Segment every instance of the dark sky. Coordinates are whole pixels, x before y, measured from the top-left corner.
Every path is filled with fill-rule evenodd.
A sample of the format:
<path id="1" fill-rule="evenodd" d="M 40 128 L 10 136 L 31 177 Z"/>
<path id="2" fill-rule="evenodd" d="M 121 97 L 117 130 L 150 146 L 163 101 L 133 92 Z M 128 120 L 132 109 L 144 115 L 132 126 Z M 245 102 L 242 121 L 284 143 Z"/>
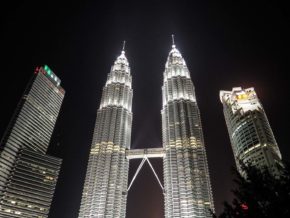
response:
<path id="1" fill-rule="evenodd" d="M 0 52 L 1 53 L 0 86 L 1 99 L 0 134 L 2 135 L 23 92 L 26 85 L 36 66 L 46 64 L 61 78 L 66 94 L 51 144 L 50 153 L 64 159 L 49 218 L 76 218 L 79 210 L 82 189 L 97 110 L 99 106 L 102 89 L 114 60 L 121 53 L 122 41 L 126 40 L 126 54 L 130 63 L 134 89 L 133 106 L 133 127 L 131 148 L 161 147 L 161 95 L 162 75 L 166 59 L 171 47 L 171 33 L 175 34 L 176 44 L 186 61 L 196 88 L 197 99 L 200 108 L 216 210 L 220 213 L 223 200 L 231 200 L 232 177 L 231 168 L 234 163 L 219 97 L 219 90 L 231 90 L 234 86 L 254 87 L 264 106 L 284 159 L 289 160 L 290 155 L 289 142 L 289 86 L 289 20 L 288 7 L 280 2 L 254 1 L 163 1 L 87 1 L 83 0 L 76 3 L 57 3 L 50 1 L 32 4 L 23 1 L 0 7 L 1 17 Z M 149 167 L 145 165 L 128 195 L 127 218 L 156 218 L 163 217 L 163 195 Z M 151 160 L 161 178 L 162 176 L 162 160 Z M 130 163 L 130 180 L 140 161 L 135 160 Z"/>

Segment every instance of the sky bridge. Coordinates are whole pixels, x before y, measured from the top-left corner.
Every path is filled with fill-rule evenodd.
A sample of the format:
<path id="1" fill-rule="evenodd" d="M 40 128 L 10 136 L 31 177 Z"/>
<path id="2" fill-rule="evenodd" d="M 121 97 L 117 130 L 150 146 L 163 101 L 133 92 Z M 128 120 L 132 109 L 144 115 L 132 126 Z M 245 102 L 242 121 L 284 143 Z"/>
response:
<path id="1" fill-rule="evenodd" d="M 164 188 L 160 180 L 151 163 L 149 159 L 150 158 L 164 158 L 165 156 L 165 149 L 163 148 L 144 148 L 142 149 L 131 149 L 126 151 L 126 157 L 128 160 L 135 159 L 142 159 L 142 160 L 137 169 L 128 187 L 127 192 L 129 191 L 132 186 L 132 185 L 143 166 L 146 161 L 149 165 L 159 185 L 163 191 L 164 193 Z"/>

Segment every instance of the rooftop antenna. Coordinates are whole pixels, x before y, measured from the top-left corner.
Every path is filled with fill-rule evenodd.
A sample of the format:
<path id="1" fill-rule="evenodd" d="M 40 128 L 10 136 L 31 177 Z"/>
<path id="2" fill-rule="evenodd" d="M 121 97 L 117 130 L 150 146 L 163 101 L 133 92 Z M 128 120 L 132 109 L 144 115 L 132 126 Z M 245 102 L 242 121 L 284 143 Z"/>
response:
<path id="1" fill-rule="evenodd" d="M 173 35 L 172 33 L 172 47 L 175 48 L 174 33 Z"/>

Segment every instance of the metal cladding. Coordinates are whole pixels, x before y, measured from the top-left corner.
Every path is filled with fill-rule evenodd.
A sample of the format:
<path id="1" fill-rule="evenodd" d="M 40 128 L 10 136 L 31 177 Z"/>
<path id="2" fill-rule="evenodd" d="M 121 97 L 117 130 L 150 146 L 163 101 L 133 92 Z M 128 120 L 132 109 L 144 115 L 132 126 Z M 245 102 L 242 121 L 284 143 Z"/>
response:
<path id="1" fill-rule="evenodd" d="M 60 81 L 47 66 L 38 68 L 29 83 L 1 142 L 0 157 L 0 217 L 43 218 L 47 217 L 52 199 L 61 163 L 61 159 L 49 156 L 46 153 L 54 127 L 62 102 L 64 95 L 64 91 L 60 86 Z"/>
<path id="2" fill-rule="evenodd" d="M 208 167 L 199 110 L 196 100 L 194 88 L 187 66 L 180 52 L 176 49 L 175 45 L 173 45 L 168 57 L 165 67 L 164 76 L 164 80 L 162 88 L 163 98 L 163 107 L 161 112 L 162 116 L 162 130 L 163 146 L 165 150 L 164 165 L 165 213 L 165 217 L 169 218 L 176 217 L 212 217 L 210 210 L 214 210 Z"/>
<path id="3" fill-rule="evenodd" d="M 237 167 L 241 175 L 245 175 L 240 165 L 240 160 L 245 164 L 249 163 L 261 169 L 266 166 L 270 169 L 273 174 L 278 173 L 278 168 L 282 166 L 281 161 L 281 154 L 278 146 L 261 103 L 258 98 L 254 88 L 243 89 L 240 87 L 236 87 L 231 91 L 220 91 L 220 99 L 223 105 L 223 109 L 227 127 Z"/>
<path id="4" fill-rule="evenodd" d="M 128 172 L 129 162 L 126 158 L 126 149 L 130 148 L 132 118 L 132 111 L 131 113 L 133 92 L 131 86 L 131 78 L 129 65 L 124 50 L 117 59 L 111 69 L 105 87 L 104 87 L 100 106 L 98 110 L 93 138 L 89 158 L 79 214 L 79 218 L 96 217 L 125 217 L 126 211 Z"/>

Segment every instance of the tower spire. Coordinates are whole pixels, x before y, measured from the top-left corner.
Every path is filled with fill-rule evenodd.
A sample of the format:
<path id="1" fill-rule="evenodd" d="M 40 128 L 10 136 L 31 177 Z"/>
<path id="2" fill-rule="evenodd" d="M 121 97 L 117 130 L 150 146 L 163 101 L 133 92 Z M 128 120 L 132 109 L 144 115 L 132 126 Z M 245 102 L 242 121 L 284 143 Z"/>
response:
<path id="1" fill-rule="evenodd" d="M 175 47 L 174 34 L 170 35 L 172 36 L 172 48 L 176 48 Z"/>
<path id="2" fill-rule="evenodd" d="M 122 53 L 125 52 L 125 47 L 126 41 L 124 40 L 123 42 Z"/>

